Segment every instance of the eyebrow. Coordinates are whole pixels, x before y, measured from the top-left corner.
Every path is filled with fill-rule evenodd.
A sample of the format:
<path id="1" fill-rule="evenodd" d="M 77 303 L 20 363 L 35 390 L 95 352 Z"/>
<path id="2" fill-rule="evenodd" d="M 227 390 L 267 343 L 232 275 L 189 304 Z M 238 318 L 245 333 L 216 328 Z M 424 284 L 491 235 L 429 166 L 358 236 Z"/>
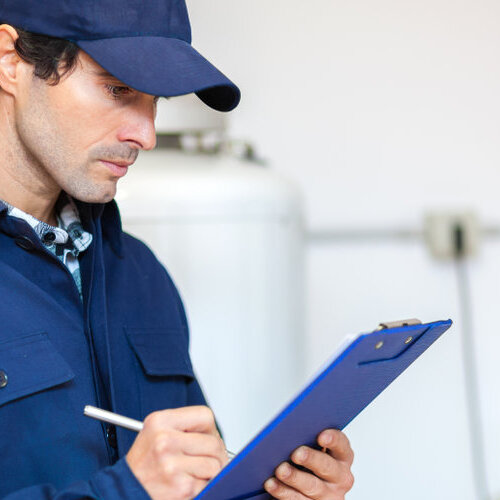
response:
<path id="1" fill-rule="evenodd" d="M 92 69 L 92 73 L 97 76 L 108 77 L 118 79 L 115 77 L 107 71 L 103 69 Z"/>
<path id="2" fill-rule="evenodd" d="M 129 87 L 129 86 L 107 71 L 103 69 L 93 69 L 92 72 L 95 76 L 110 78 L 114 79 L 123 84 L 123 86 Z M 161 96 L 154 96 L 155 100 L 159 100 Z"/>

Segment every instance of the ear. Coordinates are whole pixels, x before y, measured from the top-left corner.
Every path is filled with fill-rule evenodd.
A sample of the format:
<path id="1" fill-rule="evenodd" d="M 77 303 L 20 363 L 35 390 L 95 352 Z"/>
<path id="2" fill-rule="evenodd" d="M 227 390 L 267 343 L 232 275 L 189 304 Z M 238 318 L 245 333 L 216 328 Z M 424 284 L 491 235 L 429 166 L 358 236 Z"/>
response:
<path id="1" fill-rule="evenodd" d="M 15 43 L 19 36 L 17 32 L 11 25 L 4 24 L 0 26 L 0 88 L 10 94 L 15 94 L 19 78 L 19 66 L 25 61 L 22 61 L 15 48 Z"/>

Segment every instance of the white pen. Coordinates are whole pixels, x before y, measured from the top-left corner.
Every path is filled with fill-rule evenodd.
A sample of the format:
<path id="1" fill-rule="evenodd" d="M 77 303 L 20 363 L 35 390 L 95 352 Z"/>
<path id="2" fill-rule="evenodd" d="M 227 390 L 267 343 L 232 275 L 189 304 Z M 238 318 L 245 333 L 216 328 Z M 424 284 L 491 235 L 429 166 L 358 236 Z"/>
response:
<path id="1" fill-rule="evenodd" d="M 136 432 L 140 432 L 143 428 L 143 422 L 126 417 L 115 413 L 98 408 L 93 406 L 87 405 L 84 409 L 84 415 L 102 421 L 122 427 Z"/>
<path id="2" fill-rule="evenodd" d="M 115 425 L 137 432 L 140 432 L 143 428 L 143 422 L 120 415 L 115 413 L 92 406 L 86 405 L 84 409 L 84 415 L 89 417 Z M 235 454 L 226 449 L 227 454 L 230 459 L 234 458 Z"/>

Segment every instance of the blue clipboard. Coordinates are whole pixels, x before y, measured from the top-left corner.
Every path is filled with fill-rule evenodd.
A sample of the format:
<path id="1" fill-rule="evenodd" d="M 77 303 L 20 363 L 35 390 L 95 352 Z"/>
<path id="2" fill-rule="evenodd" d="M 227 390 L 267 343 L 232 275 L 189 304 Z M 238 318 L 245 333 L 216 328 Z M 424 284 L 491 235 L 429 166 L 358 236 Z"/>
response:
<path id="1" fill-rule="evenodd" d="M 348 341 L 339 352 L 299 394 L 291 403 L 287 406 L 215 477 L 194 500 L 262 500 L 271 498 L 262 487 L 263 483 L 274 474 L 275 468 L 282 462 L 288 460 L 293 450 L 304 444 L 318 449 L 316 438 L 321 431 L 328 428 L 343 429 L 411 364 L 441 336 L 452 324 L 451 320 L 422 324 L 416 319 L 400 322 L 383 324 L 374 332 L 360 335 Z"/>

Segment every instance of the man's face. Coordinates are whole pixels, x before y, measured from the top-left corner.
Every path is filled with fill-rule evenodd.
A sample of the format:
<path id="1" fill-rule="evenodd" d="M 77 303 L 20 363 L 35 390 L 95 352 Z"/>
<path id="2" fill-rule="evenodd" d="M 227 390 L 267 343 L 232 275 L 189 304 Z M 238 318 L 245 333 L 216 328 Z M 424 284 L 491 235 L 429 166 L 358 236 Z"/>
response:
<path id="1" fill-rule="evenodd" d="M 45 81 L 34 77 L 27 82 L 18 98 L 15 113 L 15 125 L 20 147 L 25 158 L 49 180 L 75 198 L 87 202 L 107 202 L 115 196 L 117 181 L 127 172 L 127 166 L 133 163 L 141 149 L 152 149 L 156 142 L 154 123 L 157 99 L 153 96 L 133 90 L 105 72 L 92 58 L 80 51 L 76 69 L 67 76 L 63 77 L 58 85 L 52 86 Z"/>

